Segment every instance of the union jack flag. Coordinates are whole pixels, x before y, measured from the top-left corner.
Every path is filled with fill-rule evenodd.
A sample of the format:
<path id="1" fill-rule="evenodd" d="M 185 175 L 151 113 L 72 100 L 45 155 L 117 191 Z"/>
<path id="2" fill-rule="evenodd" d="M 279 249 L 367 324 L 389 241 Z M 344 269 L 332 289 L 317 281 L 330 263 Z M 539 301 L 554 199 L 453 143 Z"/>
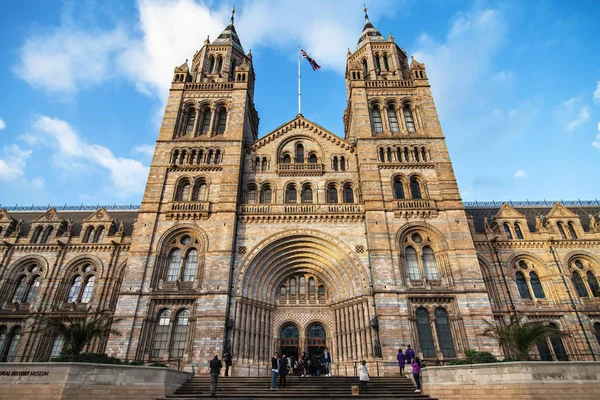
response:
<path id="1" fill-rule="evenodd" d="M 309 56 L 307 54 L 304 50 L 301 49 L 302 56 L 309 62 L 313 70 L 315 71 L 321 68 L 316 62 L 316 61 Z"/>

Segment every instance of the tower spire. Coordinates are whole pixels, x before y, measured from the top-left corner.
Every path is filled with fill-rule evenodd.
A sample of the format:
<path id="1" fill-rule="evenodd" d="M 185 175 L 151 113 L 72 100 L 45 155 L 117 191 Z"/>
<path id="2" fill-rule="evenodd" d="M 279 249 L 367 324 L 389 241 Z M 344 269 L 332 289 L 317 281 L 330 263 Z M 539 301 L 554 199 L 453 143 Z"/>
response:
<path id="1" fill-rule="evenodd" d="M 234 22 L 235 6 L 235 4 L 232 9 L 231 14 L 230 23 L 233 24 Z"/>
<path id="2" fill-rule="evenodd" d="M 369 22 L 369 20 L 367 12 L 368 8 L 367 10 L 366 4 L 364 4 L 364 8 L 363 10 L 365 14 L 365 21 L 368 22 Z"/>

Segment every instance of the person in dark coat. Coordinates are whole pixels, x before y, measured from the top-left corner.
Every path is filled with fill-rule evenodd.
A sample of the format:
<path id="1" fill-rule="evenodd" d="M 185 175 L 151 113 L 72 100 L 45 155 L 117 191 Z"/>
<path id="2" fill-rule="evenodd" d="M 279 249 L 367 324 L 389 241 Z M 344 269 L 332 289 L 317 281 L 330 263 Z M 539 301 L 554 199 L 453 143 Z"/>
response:
<path id="1" fill-rule="evenodd" d="M 407 345 L 407 349 L 405 353 L 405 361 L 410 364 L 415 357 L 415 353 L 413 349 L 412 350 L 411 345 Z"/>
<path id="2" fill-rule="evenodd" d="M 400 373 L 402 375 L 404 375 L 404 371 L 406 362 L 406 357 L 402 350 L 403 349 L 399 349 L 397 355 L 397 359 L 399 367 Z"/>
<path id="3" fill-rule="evenodd" d="M 300 360 L 301 367 L 302 377 L 306 376 L 308 377 L 310 373 L 310 361 L 308 356 L 306 352 L 304 351 L 303 350 Z"/>
<path id="4" fill-rule="evenodd" d="M 232 356 L 230 352 L 226 352 L 223 356 L 223 360 L 225 363 L 225 377 L 228 377 L 229 375 L 229 369 L 231 368 L 232 364 Z"/>
<path id="5" fill-rule="evenodd" d="M 289 371 L 288 366 L 288 359 L 287 359 L 285 354 L 283 354 L 280 360 L 279 375 L 279 387 L 285 387 L 286 385 L 286 378 L 288 374 Z"/>
<path id="6" fill-rule="evenodd" d="M 272 364 L 272 374 L 271 385 L 270 390 L 275 390 L 277 389 L 276 384 L 280 366 L 280 361 L 278 352 L 275 352 L 274 355 L 271 360 Z"/>
<path id="7" fill-rule="evenodd" d="M 320 359 L 321 358 L 316 355 L 313 354 L 313 355 L 310 360 L 310 366 L 313 375 L 320 376 L 321 364 Z"/>
<path id="8" fill-rule="evenodd" d="M 325 376 L 331 376 L 330 369 L 330 365 L 332 361 L 331 353 L 329 352 L 327 347 L 325 347 L 323 352 L 321 356 L 321 361 L 324 367 L 324 370 Z"/>
<path id="9" fill-rule="evenodd" d="M 222 367 L 222 362 L 218 359 L 218 355 L 215 355 L 213 359 L 209 362 L 210 370 L 210 389 L 211 397 L 215 397 L 216 393 L 220 371 Z"/>

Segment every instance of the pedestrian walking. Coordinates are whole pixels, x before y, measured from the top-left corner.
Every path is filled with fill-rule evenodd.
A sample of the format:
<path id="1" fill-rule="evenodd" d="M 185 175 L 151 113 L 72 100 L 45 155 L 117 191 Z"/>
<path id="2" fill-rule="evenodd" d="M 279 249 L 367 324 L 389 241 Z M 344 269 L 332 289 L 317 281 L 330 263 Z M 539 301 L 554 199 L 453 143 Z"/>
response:
<path id="1" fill-rule="evenodd" d="M 288 374 L 289 370 L 288 364 L 288 360 L 285 354 L 283 354 L 280 360 L 279 367 L 279 387 L 285 387 L 286 385 L 286 378 Z"/>
<path id="2" fill-rule="evenodd" d="M 411 365 L 413 369 L 413 377 L 415 382 L 416 388 L 415 392 L 420 394 L 421 390 L 420 375 L 421 363 L 420 359 L 417 357 L 415 357 L 412 362 Z"/>
<path id="3" fill-rule="evenodd" d="M 406 357 L 402 350 L 403 349 L 398 349 L 397 358 L 398 363 L 401 376 L 402 375 L 404 375 L 405 364 L 406 362 Z"/>
<path id="4" fill-rule="evenodd" d="M 217 387 L 221 369 L 222 367 L 222 362 L 218 359 L 218 355 L 215 355 L 213 359 L 209 362 L 210 372 L 210 394 L 213 398 L 216 394 Z"/>
<path id="5" fill-rule="evenodd" d="M 271 360 L 272 364 L 272 374 L 271 385 L 270 390 L 275 390 L 278 388 L 276 387 L 278 372 L 279 374 L 280 361 L 278 352 L 275 352 L 274 355 Z"/>
<path id="6" fill-rule="evenodd" d="M 229 369 L 231 368 L 232 364 L 232 356 L 230 352 L 228 350 L 223 356 L 223 360 L 225 363 L 225 377 L 228 377 L 229 375 Z"/>
<path id="7" fill-rule="evenodd" d="M 300 369 L 302 374 L 301 377 L 309 376 L 309 371 L 310 363 L 309 358 L 306 352 L 304 351 L 303 350 L 302 355 L 301 354 L 299 364 L 301 365 Z"/>
<path id="8" fill-rule="evenodd" d="M 325 347 L 321 358 L 322 363 L 324 367 L 324 370 L 325 376 L 331 376 L 330 369 L 330 365 L 332 362 L 331 352 L 330 354 L 327 349 L 329 348 Z"/>
<path id="9" fill-rule="evenodd" d="M 370 377 L 368 371 L 366 367 L 366 362 L 364 359 L 360 361 L 359 372 L 360 387 L 359 388 L 359 394 L 368 394 L 368 382 L 370 381 Z"/>
<path id="10" fill-rule="evenodd" d="M 412 350 L 411 345 L 407 345 L 407 349 L 405 353 L 405 361 L 410 364 L 415 357 L 415 353 L 413 349 Z"/>

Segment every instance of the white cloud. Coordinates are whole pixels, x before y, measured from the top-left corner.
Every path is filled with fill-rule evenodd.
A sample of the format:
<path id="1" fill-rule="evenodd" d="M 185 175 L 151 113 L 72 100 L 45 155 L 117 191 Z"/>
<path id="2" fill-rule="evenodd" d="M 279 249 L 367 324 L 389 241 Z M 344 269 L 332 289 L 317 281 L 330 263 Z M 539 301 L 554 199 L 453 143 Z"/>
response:
<path id="1" fill-rule="evenodd" d="M 523 170 L 517 170 L 514 175 L 517 178 L 524 178 L 526 176 L 526 172 Z"/>
<path id="2" fill-rule="evenodd" d="M 473 93 L 481 93 L 481 88 L 489 78 L 493 64 L 494 58 L 505 41 L 507 32 L 507 24 L 501 11 L 494 9 L 487 9 L 458 15 L 443 42 L 437 42 L 427 34 L 423 34 L 417 39 L 414 57 L 420 62 L 425 63 L 432 86 L 434 97 L 442 115 L 455 111 L 468 110 L 463 105 L 472 101 Z"/>
<path id="3" fill-rule="evenodd" d="M 6 124 L 0 117 L 0 130 L 2 130 L 6 128 Z"/>
<path id="4" fill-rule="evenodd" d="M 598 149 L 600 149 L 600 124 L 599 122 L 597 126 L 598 132 L 598 133 L 596 136 L 595 141 L 592 142 L 592 146 Z"/>
<path id="5" fill-rule="evenodd" d="M 2 152 L 2 158 L 0 158 L 0 181 L 15 181 L 23 178 L 25 174 L 24 170 L 26 166 L 26 160 L 31 157 L 32 151 L 30 150 L 22 150 L 19 146 L 12 144 L 14 145 L 4 146 Z"/>
<path id="6" fill-rule="evenodd" d="M 594 103 L 600 103 L 600 81 L 598 81 L 597 84 L 596 88 L 593 94 L 593 99 Z"/>
<path id="7" fill-rule="evenodd" d="M 154 155 L 155 146 L 153 145 L 143 144 L 145 145 L 140 145 L 135 147 L 132 151 L 135 154 L 141 154 L 146 156 L 151 157 Z"/>
<path id="8" fill-rule="evenodd" d="M 574 131 L 576 128 L 590 119 L 589 107 L 587 106 L 583 106 L 579 111 L 576 117 L 569 122 L 565 125 L 565 130 L 570 133 Z"/>
<path id="9" fill-rule="evenodd" d="M 72 128 L 67 122 L 42 115 L 33 125 L 34 135 L 42 136 L 40 144 L 48 140 L 57 151 L 54 155 L 54 161 L 58 167 L 71 169 L 78 168 L 89 168 L 90 164 L 94 166 L 98 166 L 109 171 L 111 180 L 118 195 L 124 196 L 142 193 L 148 174 L 148 168 L 137 160 L 114 156 L 110 149 L 100 145 L 86 143 Z"/>
<path id="10" fill-rule="evenodd" d="M 513 72 L 511 71 L 501 71 L 492 77 L 492 81 L 499 83 L 507 83 L 511 81 L 513 77 Z"/>

